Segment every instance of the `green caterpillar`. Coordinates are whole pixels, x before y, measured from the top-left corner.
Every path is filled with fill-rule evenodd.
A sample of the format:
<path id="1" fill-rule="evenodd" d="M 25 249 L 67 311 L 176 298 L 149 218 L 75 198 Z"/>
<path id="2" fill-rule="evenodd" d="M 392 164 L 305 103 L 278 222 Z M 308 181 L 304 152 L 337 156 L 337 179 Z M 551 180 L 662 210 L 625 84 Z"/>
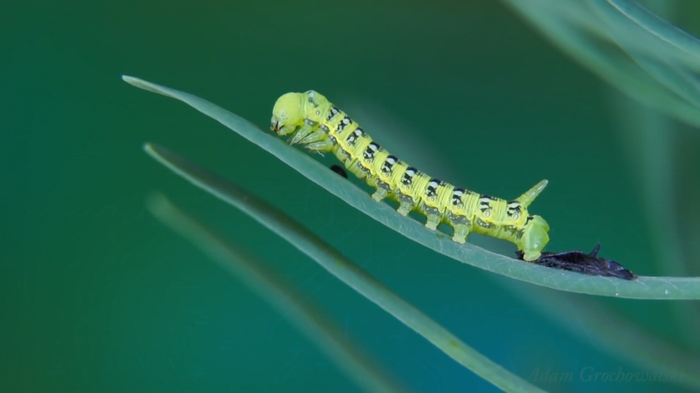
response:
<path id="1" fill-rule="evenodd" d="M 280 136 L 292 136 L 290 144 L 299 144 L 313 152 L 333 152 L 349 171 L 375 189 L 372 198 L 377 202 L 387 197 L 399 203 L 398 213 L 406 217 L 412 209 L 426 216 L 426 228 L 435 231 L 440 223 L 444 222 L 454 229 L 452 240 L 463 245 L 472 231 L 514 243 L 526 261 L 536 261 L 549 240 L 549 225 L 541 216 L 529 214 L 527 208 L 549 183 L 543 180 L 514 200 L 506 200 L 456 187 L 420 171 L 391 154 L 377 143 L 352 119 L 317 92 L 310 90 L 303 93 L 287 93 L 278 98 L 274 106 L 270 128 Z"/>

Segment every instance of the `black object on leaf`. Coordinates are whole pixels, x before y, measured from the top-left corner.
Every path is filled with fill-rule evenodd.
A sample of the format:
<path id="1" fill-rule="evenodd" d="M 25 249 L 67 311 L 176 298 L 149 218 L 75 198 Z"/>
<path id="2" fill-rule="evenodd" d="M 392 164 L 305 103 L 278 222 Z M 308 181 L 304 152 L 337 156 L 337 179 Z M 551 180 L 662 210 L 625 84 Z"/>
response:
<path id="1" fill-rule="evenodd" d="M 343 168 L 338 165 L 333 164 L 330 168 L 333 171 L 337 173 L 343 177 L 347 179 L 348 178 L 347 174 Z"/>
<path id="2" fill-rule="evenodd" d="M 541 256 L 535 261 L 535 263 L 549 267 L 578 272 L 589 275 L 602 276 L 609 276 L 629 280 L 637 279 L 636 275 L 615 261 L 598 256 L 598 252 L 601 244 L 597 244 L 589 254 L 579 250 L 560 252 L 543 252 Z M 523 256 L 523 251 L 517 251 L 516 254 L 520 260 Z"/>

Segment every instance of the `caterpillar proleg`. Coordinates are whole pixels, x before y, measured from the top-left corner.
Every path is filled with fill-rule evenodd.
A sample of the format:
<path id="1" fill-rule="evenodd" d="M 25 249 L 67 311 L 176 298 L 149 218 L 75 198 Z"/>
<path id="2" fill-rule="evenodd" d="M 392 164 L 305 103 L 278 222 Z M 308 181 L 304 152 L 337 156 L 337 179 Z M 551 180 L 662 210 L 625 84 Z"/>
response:
<path id="1" fill-rule="evenodd" d="M 523 255 L 524 260 L 532 262 L 539 258 L 543 249 L 549 241 L 549 225 L 541 216 L 528 214 L 528 207 L 547 185 L 549 181 L 543 180 L 515 199 L 509 200 L 498 198 L 457 187 L 433 177 L 413 167 L 395 156 L 372 139 L 355 121 L 317 92 L 310 90 L 302 93 L 287 93 L 278 98 L 274 106 L 270 128 L 280 136 L 291 136 L 290 144 L 297 144 L 314 153 L 332 152 L 349 171 L 375 189 L 372 198 L 378 202 L 386 198 L 394 200 L 399 204 L 397 212 L 404 216 L 415 210 L 426 217 L 426 228 L 435 231 L 440 223 L 445 223 L 454 229 L 452 240 L 464 245 L 469 234 L 473 232 L 512 242 Z"/>

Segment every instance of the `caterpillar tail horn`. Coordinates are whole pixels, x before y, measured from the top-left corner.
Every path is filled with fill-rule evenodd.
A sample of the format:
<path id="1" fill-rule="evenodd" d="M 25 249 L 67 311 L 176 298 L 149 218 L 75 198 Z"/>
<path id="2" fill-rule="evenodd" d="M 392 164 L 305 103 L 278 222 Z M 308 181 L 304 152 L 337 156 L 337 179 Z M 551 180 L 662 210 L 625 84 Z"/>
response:
<path id="1" fill-rule="evenodd" d="M 516 199 L 523 207 L 527 208 L 544 189 L 548 183 L 547 179 L 541 181 L 520 196 Z"/>

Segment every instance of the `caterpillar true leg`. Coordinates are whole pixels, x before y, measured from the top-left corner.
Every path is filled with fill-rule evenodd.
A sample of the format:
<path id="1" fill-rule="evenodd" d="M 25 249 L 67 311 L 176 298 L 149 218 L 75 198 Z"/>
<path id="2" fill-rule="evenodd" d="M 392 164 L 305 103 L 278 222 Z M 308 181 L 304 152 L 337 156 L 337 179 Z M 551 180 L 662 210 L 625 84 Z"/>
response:
<path id="1" fill-rule="evenodd" d="M 304 147 L 308 150 L 318 152 L 328 152 L 333 150 L 334 146 L 332 142 L 329 139 L 325 139 L 325 140 L 314 142 L 307 145 Z"/>
<path id="2" fill-rule="evenodd" d="M 283 136 L 288 135 L 294 132 L 295 132 L 296 128 L 295 126 L 286 125 L 279 128 L 278 135 Z"/>
<path id="3" fill-rule="evenodd" d="M 300 141 L 300 143 L 304 144 L 308 144 L 324 140 L 330 142 L 330 141 L 327 136 L 327 133 L 320 129 L 317 129 L 317 130 L 309 134 Z"/>
<path id="4" fill-rule="evenodd" d="M 292 138 L 290 142 L 291 145 L 298 143 L 314 132 L 314 129 L 317 124 L 310 121 L 304 120 L 303 124 Z"/>

